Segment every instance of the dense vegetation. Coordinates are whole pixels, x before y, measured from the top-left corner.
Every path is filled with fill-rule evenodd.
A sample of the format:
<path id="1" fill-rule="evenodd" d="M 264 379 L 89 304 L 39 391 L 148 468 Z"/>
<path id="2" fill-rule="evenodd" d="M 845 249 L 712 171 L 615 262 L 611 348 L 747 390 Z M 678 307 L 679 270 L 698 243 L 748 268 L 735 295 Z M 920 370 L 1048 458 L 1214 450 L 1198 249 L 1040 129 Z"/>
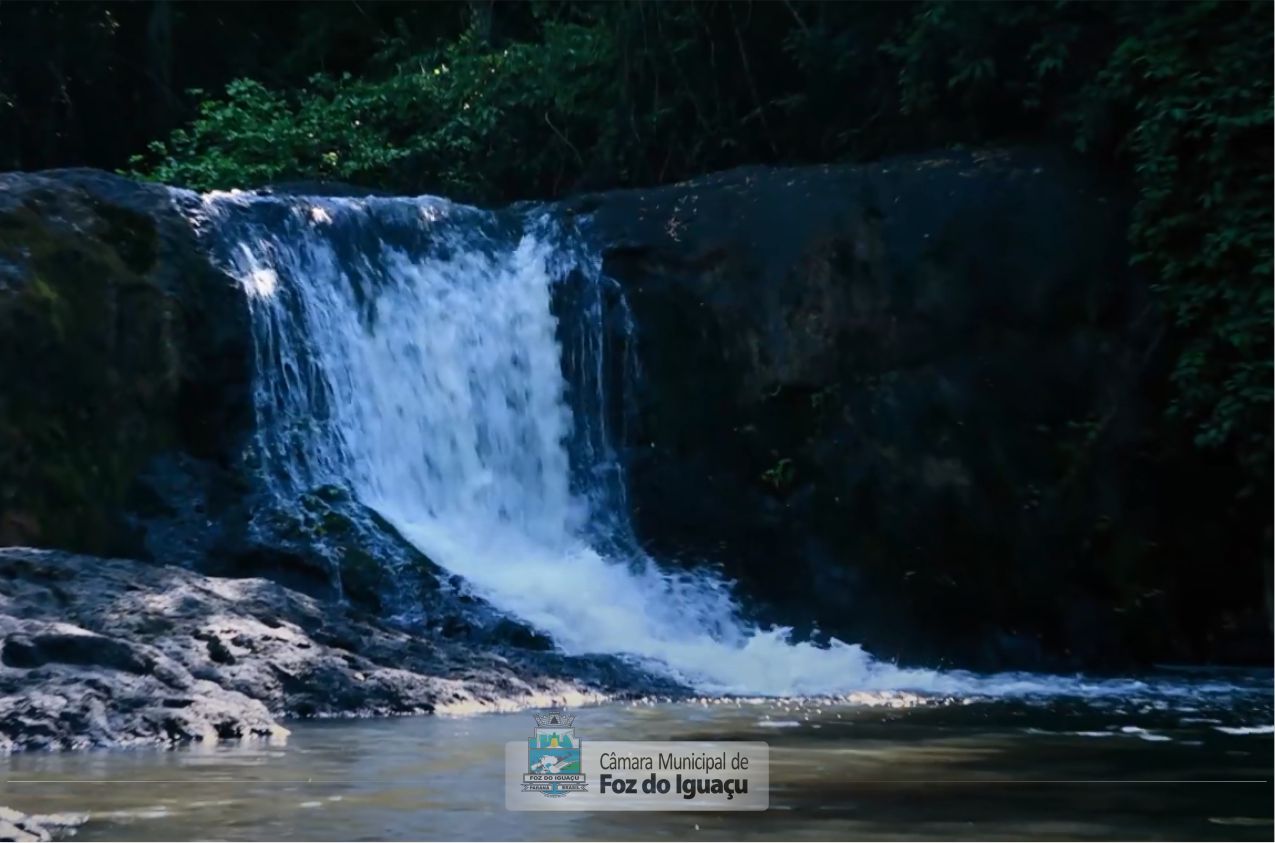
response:
<path id="1" fill-rule="evenodd" d="M 479 202 L 559 195 L 573 190 L 666 182 L 742 163 L 859 160 L 922 147 L 1044 141 L 1072 146 L 1137 191 L 1129 237 L 1136 261 L 1152 274 L 1173 330 L 1165 341 L 1174 359 L 1159 446 L 1171 450 L 1184 438 L 1244 470 L 1239 496 L 1269 500 L 1271 481 L 1272 20 L 1268 3 L 1050 3 L 568 2 L 419 4 L 361 3 L 258 5 L 162 2 L 5 4 L 0 9 L 0 164 L 23 168 L 83 163 L 128 169 L 144 176 L 204 189 L 298 179 L 338 179 L 401 191 L 442 193 Z"/>

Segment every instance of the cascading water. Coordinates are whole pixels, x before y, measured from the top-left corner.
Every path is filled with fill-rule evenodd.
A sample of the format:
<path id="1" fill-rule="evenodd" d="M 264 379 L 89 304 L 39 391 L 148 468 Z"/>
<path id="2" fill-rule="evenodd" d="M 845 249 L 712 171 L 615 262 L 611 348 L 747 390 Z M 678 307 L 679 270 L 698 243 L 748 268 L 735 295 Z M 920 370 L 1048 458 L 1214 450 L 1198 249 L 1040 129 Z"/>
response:
<path id="1" fill-rule="evenodd" d="M 217 257 L 242 283 L 253 314 L 256 348 L 257 457 L 276 494 L 287 500 L 321 484 L 340 484 L 395 525 L 405 537 L 495 605 L 547 633 L 564 652 L 618 654 L 661 669 L 707 693 L 786 695 L 893 689 L 939 692 L 1057 692 L 1058 678 L 988 677 L 895 668 L 842 641 L 825 648 L 789 640 L 785 630 L 759 630 L 739 618 L 728 584 L 707 573 L 670 573 L 640 552 L 631 538 L 620 471 L 607 426 L 624 415 L 608 411 L 607 370 L 633 363 L 608 345 L 605 319 L 628 320 L 622 304 L 582 240 L 544 219 L 498 215 L 436 199 L 350 199 L 219 194 L 204 197 L 201 223 Z M 571 281 L 575 295 L 559 296 L 568 312 L 554 315 L 555 287 Z M 1121 693 L 1129 683 L 1101 689 Z"/>

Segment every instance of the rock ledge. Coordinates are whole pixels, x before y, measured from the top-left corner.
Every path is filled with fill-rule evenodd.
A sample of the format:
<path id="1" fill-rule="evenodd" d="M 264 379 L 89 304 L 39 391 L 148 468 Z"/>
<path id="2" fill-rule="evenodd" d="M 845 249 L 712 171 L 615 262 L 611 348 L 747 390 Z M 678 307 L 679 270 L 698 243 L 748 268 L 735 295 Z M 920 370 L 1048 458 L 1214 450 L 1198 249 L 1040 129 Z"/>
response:
<path id="1" fill-rule="evenodd" d="M 671 691 L 668 684 L 638 674 L 613 659 L 573 658 L 554 653 L 442 638 L 422 638 L 344 605 L 315 599 L 266 580 L 207 577 L 181 568 L 23 548 L 0 549 L 0 751 L 56 750 L 286 736 L 280 718 L 469 712 L 598 700 L 613 694 Z"/>

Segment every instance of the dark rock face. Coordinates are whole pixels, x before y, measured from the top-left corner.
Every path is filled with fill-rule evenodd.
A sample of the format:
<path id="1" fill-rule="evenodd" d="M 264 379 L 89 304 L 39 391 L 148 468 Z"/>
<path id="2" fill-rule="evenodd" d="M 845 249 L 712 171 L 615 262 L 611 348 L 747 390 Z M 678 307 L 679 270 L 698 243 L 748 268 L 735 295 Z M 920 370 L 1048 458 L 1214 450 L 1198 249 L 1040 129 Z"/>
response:
<path id="1" fill-rule="evenodd" d="M 279 718 L 499 710 L 511 706 L 574 704 L 612 694 L 679 693 L 679 687 L 605 658 L 573 658 L 493 639 L 477 642 L 465 628 L 429 635 L 407 631 L 351 606 L 317 600 L 264 579 L 207 577 L 181 568 L 10 547 L 0 551 L 0 750 L 60 749 L 283 736 Z"/>
<path id="2" fill-rule="evenodd" d="M 1261 606 L 1260 549 L 1255 542 L 1206 526 L 1227 521 L 1228 478 L 1199 464 L 1186 441 L 1170 461 L 1150 436 L 1163 330 L 1145 284 L 1126 265 L 1124 202 L 1083 170 L 1061 158 L 1031 153 L 959 154 L 897 159 L 870 166 L 740 170 L 668 188 L 591 196 L 567 204 L 605 249 L 604 270 L 622 283 L 637 324 L 641 373 L 628 448 L 631 498 L 639 537 L 659 556 L 720 563 L 769 617 L 864 643 L 878 656 L 989 668 L 1118 665 L 1131 659 L 1237 657 L 1244 642 L 1270 642 Z M 1204 563 L 1223 547 L 1237 560 L 1222 588 Z M 1195 536 L 1203 519 L 1209 540 Z"/>
<path id="3" fill-rule="evenodd" d="M 196 246 L 194 235 L 166 189 L 92 171 L 55 171 L 47 174 L 0 174 L 0 368 L 6 384 L 0 407 L 0 544 L 36 543 L 92 552 L 138 553 L 142 538 L 125 518 L 138 474 L 158 453 L 179 450 L 223 464 L 250 420 L 247 313 L 232 280 L 214 271 Z"/>

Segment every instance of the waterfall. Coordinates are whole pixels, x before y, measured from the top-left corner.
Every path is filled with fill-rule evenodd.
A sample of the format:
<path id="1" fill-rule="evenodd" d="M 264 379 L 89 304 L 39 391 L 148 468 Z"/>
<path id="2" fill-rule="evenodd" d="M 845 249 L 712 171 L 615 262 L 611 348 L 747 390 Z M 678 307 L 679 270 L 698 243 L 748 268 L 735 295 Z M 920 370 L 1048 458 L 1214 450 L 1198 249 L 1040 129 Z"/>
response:
<path id="1" fill-rule="evenodd" d="M 607 340 L 632 328 L 622 298 L 581 236 L 533 214 L 496 214 L 436 199 L 285 197 L 239 193 L 204 196 L 199 224 L 217 260 L 240 281 L 252 312 L 256 357 L 257 458 L 263 478 L 282 500 L 323 484 L 339 484 L 391 522 L 408 540 L 494 605 L 545 632 L 564 653 L 611 653 L 666 672 L 705 693 L 787 695 L 894 689 L 953 693 L 981 683 L 968 675 L 896 668 L 838 640 L 825 647 L 790 640 L 786 629 L 759 629 L 740 617 L 728 584 L 710 573 L 664 570 L 632 541 L 621 467 L 612 446 L 624 396 L 610 393 L 614 372 L 634 371 L 630 347 Z M 1050 687 L 1022 677 L 1002 677 L 998 688 L 1027 691 Z"/>

